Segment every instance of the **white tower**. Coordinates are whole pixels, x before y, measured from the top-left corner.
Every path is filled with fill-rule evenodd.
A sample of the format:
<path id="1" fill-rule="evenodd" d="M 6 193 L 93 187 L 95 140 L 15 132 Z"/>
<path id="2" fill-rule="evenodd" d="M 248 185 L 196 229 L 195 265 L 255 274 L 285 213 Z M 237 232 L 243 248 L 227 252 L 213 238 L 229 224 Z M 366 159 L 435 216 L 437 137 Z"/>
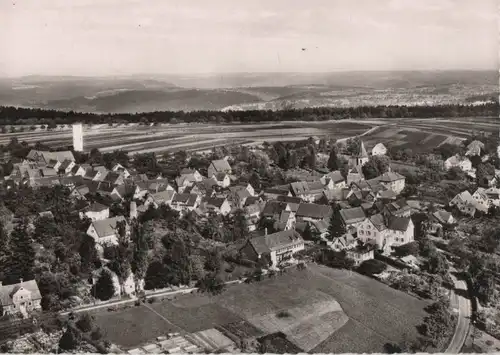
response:
<path id="1" fill-rule="evenodd" d="M 73 147 L 74 151 L 77 151 L 82 152 L 83 150 L 83 135 L 82 124 L 80 123 L 76 123 L 78 124 L 73 124 Z"/>

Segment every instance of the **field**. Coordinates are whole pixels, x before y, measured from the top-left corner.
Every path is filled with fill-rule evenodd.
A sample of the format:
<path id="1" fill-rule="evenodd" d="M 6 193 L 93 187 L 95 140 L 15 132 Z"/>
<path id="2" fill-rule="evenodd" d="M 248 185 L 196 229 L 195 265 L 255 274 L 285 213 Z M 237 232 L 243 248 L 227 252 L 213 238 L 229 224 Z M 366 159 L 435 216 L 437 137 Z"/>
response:
<path id="1" fill-rule="evenodd" d="M 96 321 L 103 330 L 109 340 L 125 348 L 139 346 L 162 334 L 179 330 L 178 326 L 189 333 L 220 326 L 230 329 L 239 328 L 236 324 L 245 321 L 252 325 L 241 326 L 239 332 L 247 332 L 253 336 L 283 332 L 293 345 L 305 351 L 320 352 L 382 352 L 384 344 L 397 342 L 404 337 L 411 339 L 417 336 L 416 325 L 420 324 L 425 314 L 423 309 L 427 303 L 390 288 L 374 280 L 358 274 L 311 264 L 306 271 L 291 270 L 285 275 L 255 283 L 232 286 L 219 296 L 208 296 L 196 294 L 181 296 L 172 301 L 164 301 L 114 312 L 96 312 Z"/>

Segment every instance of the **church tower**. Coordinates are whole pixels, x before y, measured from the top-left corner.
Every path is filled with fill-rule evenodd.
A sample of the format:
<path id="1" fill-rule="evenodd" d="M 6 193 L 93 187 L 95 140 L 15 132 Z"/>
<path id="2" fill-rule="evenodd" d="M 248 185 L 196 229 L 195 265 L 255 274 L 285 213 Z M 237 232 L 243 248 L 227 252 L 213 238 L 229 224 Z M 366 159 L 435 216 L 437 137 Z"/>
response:
<path id="1" fill-rule="evenodd" d="M 74 151 L 83 152 L 83 133 L 82 124 L 80 123 L 75 123 L 77 124 L 73 124 L 73 147 Z"/>

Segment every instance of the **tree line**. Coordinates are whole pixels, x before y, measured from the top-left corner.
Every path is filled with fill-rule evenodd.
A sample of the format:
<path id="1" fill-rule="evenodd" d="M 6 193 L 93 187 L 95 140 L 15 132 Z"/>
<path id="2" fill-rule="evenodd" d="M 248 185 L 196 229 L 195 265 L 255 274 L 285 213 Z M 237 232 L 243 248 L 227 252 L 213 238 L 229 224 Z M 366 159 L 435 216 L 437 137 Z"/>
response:
<path id="1" fill-rule="evenodd" d="M 161 111 L 141 113 L 100 114 L 69 111 L 50 110 L 37 108 L 24 108 L 8 106 L 0 106 L 0 125 L 28 125 L 41 124 L 53 127 L 54 125 L 81 122 L 88 124 L 99 124 L 112 122 L 123 123 L 141 123 L 145 124 L 158 123 L 240 123 L 294 121 L 316 121 L 337 120 L 353 118 L 420 118 L 443 117 L 469 117 L 473 116 L 492 117 L 498 117 L 500 111 L 498 103 L 487 103 L 480 105 L 453 104 L 430 106 L 407 106 L 387 105 L 351 107 L 321 107 L 297 109 L 293 108 L 286 108 L 278 111 L 268 110 L 222 111 Z"/>

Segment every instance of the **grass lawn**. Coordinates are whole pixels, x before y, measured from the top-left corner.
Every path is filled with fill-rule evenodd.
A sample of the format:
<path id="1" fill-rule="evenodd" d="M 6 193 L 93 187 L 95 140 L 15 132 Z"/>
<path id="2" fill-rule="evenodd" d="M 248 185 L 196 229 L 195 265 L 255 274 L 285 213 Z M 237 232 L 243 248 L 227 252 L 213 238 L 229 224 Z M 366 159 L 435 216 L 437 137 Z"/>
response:
<path id="1" fill-rule="evenodd" d="M 115 312 L 96 312 L 96 322 L 103 330 L 109 340 L 126 348 L 136 347 L 168 332 L 178 331 L 175 326 L 189 332 L 194 332 L 245 320 L 261 330 L 264 334 L 284 332 L 290 341 L 305 351 L 322 352 L 382 352 L 385 343 L 396 343 L 406 336 L 409 340 L 417 336 L 416 326 L 421 323 L 425 314 L 424 308 L 428 303 L 393 289 L 373 279 L 354 273 L 329 268 L 309 263 L 307 270 L 291 269 L 284 275 L 250 284 L 233 285 L 220 295 L 212 296 L 197 294 L 178 296 L 172 301 L 159 301 L 148 305 L 153 311 L 143 306 L 130 308 Z M 279 312 L 286 313 L 286 317 L 278 317 Z"/>

